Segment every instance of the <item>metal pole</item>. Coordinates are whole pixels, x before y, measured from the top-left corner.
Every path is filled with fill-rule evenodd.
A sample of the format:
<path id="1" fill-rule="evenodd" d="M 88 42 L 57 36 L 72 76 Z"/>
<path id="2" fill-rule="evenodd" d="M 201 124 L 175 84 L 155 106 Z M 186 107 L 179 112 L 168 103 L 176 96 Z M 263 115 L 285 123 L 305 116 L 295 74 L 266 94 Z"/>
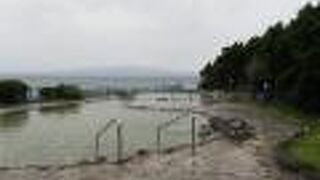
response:
<path id="1" fill-rule="evenodd" d="M 119 120 L 118 122 L 117 129 L 117 162 L 120 163 L 121 163 L 122 159 L 123 151 L 123 146 L 122 131 L 122 124 Z"/>
<path id="2" fill-rule="evenodd" d="M 97 134 L 95 137 L 95 158 L 98 159 L 99 157 L 99 150 L 100 146 L 99 137 Z"/>
<path id="3" fill-rule="evenodd" d="M 191 123 L 192 128 L 191 126 L 192 135 L 191 138 L 192 144 L 191 149 L 192 147 L 192 156 L 196 156 L 196 119 L 197 118 L 193 117 L 192 116 Z"/>
<path id="4" fill-rule="evenodd" d="M 159 156 L 161 153 L 161 128 L 159 125 L 157 128 L 157 152 Z"/>

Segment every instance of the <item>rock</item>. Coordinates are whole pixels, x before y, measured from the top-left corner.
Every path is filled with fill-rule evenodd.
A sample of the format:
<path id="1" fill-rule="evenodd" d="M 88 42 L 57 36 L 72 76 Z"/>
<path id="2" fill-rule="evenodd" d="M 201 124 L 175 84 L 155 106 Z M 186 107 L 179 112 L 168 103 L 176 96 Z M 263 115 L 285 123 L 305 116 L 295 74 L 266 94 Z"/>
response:
<path id="1" fill-rule="evenodd" d="M 146 156 L 150 154 L 150 152 L 148 150 L 144 149 L 140 149 L 137 151 L 137 155 L 140 156 Z"/>
<path id="2" fill-rule="evenodd" d="M 239 129 L 244 128 L 245 124 L 244 121 L 237 119 L 232 119 L 228 122 L 230 127 L 230 128 L 235 129 Z"/>
<path id="3" fill-rule="evenodd" d="M 247 121 L 240 118 L 231 118 L 211 117 L 209 120 L 210 127 L 214 130 L 220 132 L 227 137 L 235 141 L 240 142 L 245 141 L 253 137 L 255 133 L 254 134 L 254 129 Z"/>

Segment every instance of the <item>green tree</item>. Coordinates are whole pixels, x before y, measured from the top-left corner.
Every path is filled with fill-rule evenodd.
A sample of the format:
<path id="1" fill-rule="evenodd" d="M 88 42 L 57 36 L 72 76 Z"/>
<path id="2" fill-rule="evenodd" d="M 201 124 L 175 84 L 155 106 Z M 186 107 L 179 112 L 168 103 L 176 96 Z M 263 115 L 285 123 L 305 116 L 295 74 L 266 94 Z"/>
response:
<path id="1" fill-rule="evenodd" d="M 253 37 L 246 42 L 237 42 L 230 46 L 223 48 L 220 55 L 215 59 L 214 63 L 211 63 L 204 67 L 200 74 L 201 78 L 200 84 L 200 88 L 208 90 L 217 89 L 230 90 L 230 84 L 234 86 L 231 90 L 236 89 L 241 86 L 248 87 L 252 87 L 252 89 L 261 89 L 261 82 L 272 82 L 272 89 L 275 99 L 312 111 L 320 110 L 320 96 L 319 92 L 320 74 L 320 63 L 319 59 L 320 55 L 320 4 L 314 6 L 309 4 L 300 10 L 297 17 L 285 25 L 280 22 L 271 27 L 262 35 Z"/>
<path id="2" fill-rule="evenodd" d="M 27 100 L 28 91 L 29 87 L 24 82 L 17 80 L 3 80 L 1 81 L 0 82 L 0 103 L 3 104 L 13 104 L 26 102 Z"/>
<path id="3" fill-rule="evenodd" d="M 67 85 L 61 84 L 55 87 L 45 87 L 40 90 L 40 95 L 42 100 L 79 100 L 83 98 L 83 94 L 81 90 L 77 87 L 72 85 Z"/>

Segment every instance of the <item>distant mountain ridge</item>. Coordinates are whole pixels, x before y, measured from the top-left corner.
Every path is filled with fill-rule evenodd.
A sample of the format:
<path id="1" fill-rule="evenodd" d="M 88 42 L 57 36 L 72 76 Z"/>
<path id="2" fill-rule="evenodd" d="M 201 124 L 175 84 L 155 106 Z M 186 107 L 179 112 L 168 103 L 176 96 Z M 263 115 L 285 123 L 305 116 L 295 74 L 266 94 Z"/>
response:
<path id="1" fill-rule="evenodd" d="M 178 77 L 191 77 L 196 76 L 193 72 L 183 71 L 174 71 L 159 69 L 154 68 L 138 67 L 132 67 L 129 66 L 125 67 L 95 67 L 72 70 L 54 71 L 53 72 L 45 73 L 45 75 L 56 76 L 72 76 L 79 77 L 83 76 L 92 77 Z"/>

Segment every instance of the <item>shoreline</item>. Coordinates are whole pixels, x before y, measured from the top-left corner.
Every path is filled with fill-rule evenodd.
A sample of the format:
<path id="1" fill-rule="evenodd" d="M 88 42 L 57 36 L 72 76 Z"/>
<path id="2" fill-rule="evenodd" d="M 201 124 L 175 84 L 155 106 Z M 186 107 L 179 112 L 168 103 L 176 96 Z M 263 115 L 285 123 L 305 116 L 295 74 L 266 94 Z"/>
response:
<path id="1" fill-rule="evenodd" d="M 235 175 L 240 180 L 277 180 L 280 176 L 282 180 L 291 180 L 291 177 L 296 177 L 290 172 L 284 173 L 274 161 L 273 157 L 274 153 L 273 149 L 280 139 L 286 137 L 294 131 L 287 134 L 282 129 L 288 129 L 288 125 L 277 121 L 271 117 L 263 117 L 259 115 L 258 111 L 250 107 L 240 104 L 234 103 L 225 103 L 221 102 L 219 103 L 201 107 L 196 110 L 206 117 L 219 116 L 226 118 L 235 117 L 244 118 L 254 125 L 257 131 L 257 137 L 240 144 L 236 144 L 224 137 L 219 136 L 218 138 L 204 144 L 197 146 L 197 156 L 192 157 L 189 145 L 178 145 L 165 150 L 169 152 L 160 156 L 156 153 L 148 150 L 143 150 L 142 156 L 138 151 L 131 156 L 127 162 L 120 165 L 111 164 L 101 159 L 95 162 L 85 160 L 73 165 L 51 166 L 41 166 L 29 165 L 28 167 L 17 169 L 12 169 L 0 168 L 0 177 L 5 176 L 9 179 L 19 179 L 20 176 L 23 177 L 35 176 L 34 180 L 41 180 L 41 174 L 48 174 L 48 179 L 50 180 L 59 175 L 71 180 L 76 179 L 67 175 L 72 172 L 76 173 L 76 177 L 91 177 L 89 179 L 121 179 L 125 180 L 130 179 L 162 179 L 162 178 L 155 175 L 159 173 L 163 174 L 163 179 L 181 179 L 184 175 L 180 171 L 186 171 L 186 174 L 193 172 L 200 172 L 193 175 L 200 179 L 206 179 L 217 176 L 223 178 L 229 177 L 233 179 Z M 127 171 L 123 172 L 124 166 Z M 225 173 L 220 171 L 231 171 Z M 276 133 L 269 133 L 274 131 Z"/>
<path id="2" fill-rule="evenodd" d="M 60 100 L 62 101 L 56 100 L 58 101 L 52 101 L 38 102 L 34 102 L 22 104 L 15 105 L 3 107 L 0 108 L 0 115 L 5 115 L 9 114 L 16 113 L 33 110 L 40 110 L 38 111 L 49 109 L 56 109 L 65 108 L 74 105 L 80 105 L 81 103 L 85 103 L 88 101 L 84 100 L 78 100 L 66 101 Z"/>

